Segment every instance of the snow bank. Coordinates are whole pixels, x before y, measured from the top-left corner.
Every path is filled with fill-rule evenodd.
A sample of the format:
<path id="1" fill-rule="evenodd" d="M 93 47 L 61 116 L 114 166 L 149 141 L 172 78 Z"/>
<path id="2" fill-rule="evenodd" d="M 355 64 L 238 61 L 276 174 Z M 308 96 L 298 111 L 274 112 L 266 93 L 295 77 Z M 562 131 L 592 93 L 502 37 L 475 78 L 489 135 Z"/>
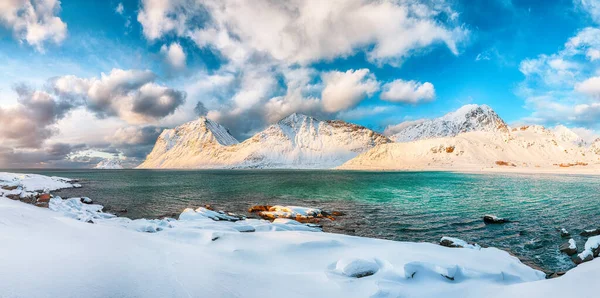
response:
<path id="1" fill-rule="evenodd" d="M 71 179 L 59 177 L 51 177 L 34 174 L 22 174 L 14 173 L 0 172 L 0 192 L 3 192 L 1 186 L 15 186 L 27 192 L 45 191 L 52 191 L 60 189 L 78 187 L 82 186 L 73 182 Z"/>
<path id="2" fill-rule="evenodd" d="M 450 249 L 434 244 L 389 241 L 317 232 L 316 228 L 288 219 L 276 219 L 273 223 L 256 219 L 222 220 L 222 214 L 202 208 L 185 210 L 179 220 L 168 218 L 157 220 L 131 220 L 104 213 L 99 205 L 81 203 L 80 197 L 64 200 L 57 197 L 50 199 L 49 210 L 1 197 L 0 202 L 0 296 L 7 297 L 281 297 L 282 293 L 287 297 L 517 297 L 529 292 L 528 297 L 589 297 L 598 287 L 592 280 L 600 268 L 596 262 L 584 264 L 557 279 L 543 281 L 545 274 L 526 266 L 506 252 L 493 248 L 467 249 Z M 35 277 L 35 287 L 30 281 Z"/>

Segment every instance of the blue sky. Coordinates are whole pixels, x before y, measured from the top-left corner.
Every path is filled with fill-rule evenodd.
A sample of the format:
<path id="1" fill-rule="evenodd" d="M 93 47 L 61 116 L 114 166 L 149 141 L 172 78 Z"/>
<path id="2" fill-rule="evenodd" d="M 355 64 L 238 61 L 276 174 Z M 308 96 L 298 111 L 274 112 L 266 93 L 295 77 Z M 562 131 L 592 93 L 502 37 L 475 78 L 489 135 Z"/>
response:
<path id="1" fill-rule="evenodd" d="M 436 117 L 470 103 L 490 105 L 510 124 L 566 125 L 591 138 L 600 128 L 600 0 L 519 1 L 515 0 L 459 1 L 442 0 L 352 1 L 254 1 L 174 0 L 90 1 L 22 0 L 0 4 L 0 126 L 0 138 L 5 146 L 0 149 L 0 166 L 87 166 L 98 158 L 117 154 L 135 163 L 147 153 L 162 128 L 175 126 L 200 116 L 206 116 L 228 127 L 237 138 L 243 139 L 292 112 L 306 113 L 321 118 L 339 118 L 382 131 L 388 126 L 409 120 Z"/>

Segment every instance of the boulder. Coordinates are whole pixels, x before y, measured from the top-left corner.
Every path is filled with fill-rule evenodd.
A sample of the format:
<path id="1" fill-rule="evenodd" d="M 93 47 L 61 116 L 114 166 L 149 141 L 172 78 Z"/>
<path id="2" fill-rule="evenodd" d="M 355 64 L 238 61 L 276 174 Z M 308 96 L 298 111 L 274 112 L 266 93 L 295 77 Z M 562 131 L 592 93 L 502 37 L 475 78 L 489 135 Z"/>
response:
<path id="1" fill-rule="evenodd" d="M 593 257 L 598 257 L 600 254 L 600 236 L 595 236 L 591 237 L 586 241 L 584 249 L 587 250 L 591 251 Z"/>
<path id="2" fill-rule="evenodd" d="M 477 249 L 481 249 L 481 248 L 478 244 L 474 243 L 469 243 L 463 240 L 457 238 L 449 237 L 442 237 L 440 241 L 440 245 L 442 246 L 454 248 L 464 248 Z"/>
<path id="3" fill-rule="evenodd" d="M 51 197 L 51 195 L 47 193 L 43 193 L 38 196 L 36 201 L 42 203 L 48 203 L 50 201 Z"/>
<path id="4" fill-rule="evenodd" d="M 561 227 L 560 232 L 561 238 L 569 238 L 571 235 L 570 234 L 566 229 L 562 228 Z"/>
<path id="5" fill-rule="evenodd" d="M 504 218 L 499 217 L 492 215 L 485 215 L 483 218 L 484 223 L 489 224 L 501 224 L 509 222 L 509 220 Z"/>
<path id="6" fill-rule="evenodd" d="M 587 262 L 593 260 L 593 254 L 592 252 L 588 250 L 584 250 L 583 252 L 579 254 L 572 258 L 573 262 L 578 265 L 582 263 Z"/>
<path id="7" fill-rule="evenodd" d="M 569 240 L 569 241 L 560 245 L 559 250 L 563 253 L 567 254 L 568 255 L 573 255 L 577 254 L 577 247 L 575 241 L 572 239 Z"/>
<path id="8" fill-rule="evenodd" d="M 587 229 L 589 230 L 585 230 L 579 234 L 582 236 L 587 237 L 596 236 L 600 235 L 600 229 Z"/>
<path id="9" fill-rule="evenodd" d="M 11 191 L 16 189 L 19 187 L 16 185 L 4 185 L 0 187 L 4 190 L 6 190 Z"/>
<path id="10" fill-rule="evenodd" d="M 549 274 L 547 274 L 546 279 L 550 279 L 559 277 L 565 274 L 567 272 L 562 271 L 558 271 L 560 272 L 553 272 Z"/>
<path id="11" fill-rule="evenodd" d="M 81 197 L 80 200 L 82 203 L 87 204 L 93 204 L 93 202 L 90 198 L 86 197 Z"/>
<path id="12" fill-rule="evenodd" d="M 379 264 L 374 261 L 362 259 L 354 258 L 348 258 L 346 259 L 340 259 L 335 265 L 335 271 L 340 274 L 349 277 L 356 278 L 360 278 L 369 276 L 373 275 L 379 271 Z"/>

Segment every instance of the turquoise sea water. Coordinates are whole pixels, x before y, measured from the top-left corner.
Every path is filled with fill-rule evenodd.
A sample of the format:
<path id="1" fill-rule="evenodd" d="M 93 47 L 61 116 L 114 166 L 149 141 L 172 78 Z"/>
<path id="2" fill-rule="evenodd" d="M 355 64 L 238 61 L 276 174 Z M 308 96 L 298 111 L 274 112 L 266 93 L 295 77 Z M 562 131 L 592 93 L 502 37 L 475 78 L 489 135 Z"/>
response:
<path id="1" fill-rule="evenodd" d="M 563 227 L 569 230 L 581 249 L 586 239 L 577 236 L 582 229 L 600 227 L 600 177 L 510 174 L 468 174 L 437 172 L 402 172 L 398 173 L 372 172 L 265 170 L 219 171 L 83 170 L 53 170 L 26 171 L 80 179 L 83 188 L 57 192 L 63 197 L 87 196 L 113 210 L 127 209 L 125 216 L 132 218 L 150 218 L 172 213 L 180 213 L 185 207 L 196 207 L 210 204 L 221 210 L 244 213 L 249 206 L 257 204 L 279 204 L 318 207 L 328 210 L 343 211 L 346 215 L 333 222 L 324 222 L 325 231 L 395 240 L 437 242 L 443 236 L 451 236 L 508 250 L 527 262 L 538 266 L 549 272 L 569 269 L 573 266 L 568 257 L 559 253 L 558 246 L 563 242 L 557 229 Z M 514 222 L 500 225 L 485 225 L 481 219 L 486 213 L 508 218 Z"/>

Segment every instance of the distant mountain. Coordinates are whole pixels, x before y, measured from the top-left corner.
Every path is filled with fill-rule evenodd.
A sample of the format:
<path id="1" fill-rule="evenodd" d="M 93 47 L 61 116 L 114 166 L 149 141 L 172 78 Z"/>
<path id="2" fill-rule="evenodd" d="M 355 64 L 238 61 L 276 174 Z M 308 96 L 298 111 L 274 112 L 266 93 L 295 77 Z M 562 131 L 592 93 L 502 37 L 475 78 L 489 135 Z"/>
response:
<path id="1" fill-rule="evenodd" d="M 97 169 L 122 169 L 124 168 L 121 163 L 121 162 L 118 158 L 114 158 L 112 159 L 107 159 L 103 160 L 97 164 L 94 168 Z"/>
<path id="2" fill-rule="evenodd" d="M 574 144 L 581 147 L 584 147 L 589 145 L 582 137 L 568 128 L 562 125 L 557 125 L 557 126 L 553 128 L 553 132 L 559 141 L 566 142 Z"/>
<path id="3" fill-rule="evenodd" d="M 377 145 L 391 142 L 387 137 L 361 126 L 340 121 L 323 121 L 301 114 L 292 114 L 241 143 L 237 142 L 222 126 L 205 118 L 190 122 L 176 128 L 164 131 L 158 139 L 154 149 L 139 167 L 144 168 L 329 168 L 334 167 Z"/>
<path id="4" fill-rule="evenodd" d="M 534 171 L 554 170 L 568 168 L 579 170 L 599 170 L 600 140 L 591 146 L 583 147 L 576 142 L 578 138 L 561 128 L 557 132 L 538 125 L 517 127 L 504 131 L 474 131 L 463 133 L 453 137 L 434 138 L 402 143 L 395 143 L 378 146 L 341 165 L 340 169 L 415 170 L 440 169 L 477 171 L 486 168 L 530 169 Z"/>
<path id="5" fill-rule="evenodd" d="M 396 142 L 407 142 L 424 139 L 455 136 L 461 133 L 473 131 L 485 131 L 489 132 L 502 131 L 507 131 L 508 127 L 504 121 L 487 105 L 476 105 L 466 105 L 453 112 L 447 114 L 439 118 L 427 120 L 420 120 L 401 123 L 397 125 L 388 127 L 386 131 L 390 134 L 390 138 Z"/>

